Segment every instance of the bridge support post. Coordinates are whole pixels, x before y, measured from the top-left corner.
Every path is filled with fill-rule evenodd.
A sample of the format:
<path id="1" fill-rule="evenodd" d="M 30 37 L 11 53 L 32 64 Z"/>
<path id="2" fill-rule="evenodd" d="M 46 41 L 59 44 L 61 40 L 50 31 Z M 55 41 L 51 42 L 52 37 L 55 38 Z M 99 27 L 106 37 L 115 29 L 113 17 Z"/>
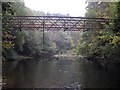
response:
<path id="1" fill-rule="evenodd" d="M 84 26 L 83 24 L 84 27 L 83 32 L 87 31 L 86 30 L 85 25 L 86 27 L 85 23 L 86 24 L 84 19 Z"/>
<path id="2" fill-rule="evenodd" d="M 43 48 L 45 43 L 44 41 L 44 37 L 45 37 L 44 33 L 45 25 L 45 20 L 43 18 Z"/>

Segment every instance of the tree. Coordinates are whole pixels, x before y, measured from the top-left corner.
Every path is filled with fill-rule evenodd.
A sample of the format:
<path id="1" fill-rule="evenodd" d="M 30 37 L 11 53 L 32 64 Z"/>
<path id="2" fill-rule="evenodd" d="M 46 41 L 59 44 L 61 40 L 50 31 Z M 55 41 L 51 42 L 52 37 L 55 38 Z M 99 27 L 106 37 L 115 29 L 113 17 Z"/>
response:
<path id="1" fill-rule="evenodd" d="M 119 26 L 119 17 L 118 17 L 120 13 L 119 11 L 118 13 L 119 9 L 119 5 L 120 5 L 119 3 L 102 3 L 94 2 L 90 2 L 88 5 L 86 15 L 86 17 L 93 17 L 115 19 L 112 23 L 111 21 L 108 25 L 107 23 L 105 24 L 97 23 L 93 25 L 98 26 L 96 25 L 101 26 L 102 24 L 105 28 L 100 30 L 96 29 L 97 30 L 90 30 L 83 33 L 83 37 L 79 44 L 77 50 L 78 48 L 78 53 L 80 53 L 89 57 L 90 59 L 90 57 L 95 59 L 96 61 L 102 63 L 100 64 L 115 63 L 119 63 L 120 53 L 119 55 L 120 51 L 120 47 L 119 49 L 120 44 L 119 41 L 120 43 Z"/>

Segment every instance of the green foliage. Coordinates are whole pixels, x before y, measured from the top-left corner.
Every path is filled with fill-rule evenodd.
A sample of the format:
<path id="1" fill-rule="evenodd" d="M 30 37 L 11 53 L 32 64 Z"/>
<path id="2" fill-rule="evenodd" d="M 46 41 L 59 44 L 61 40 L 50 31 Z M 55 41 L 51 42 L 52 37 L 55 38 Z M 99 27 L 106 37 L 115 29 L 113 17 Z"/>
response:
<path id="1" fill-rule="evenodd" d="M 23 51 L 22 45 L 24 44 L 24 32 L 16 30 L 18 31 L 14 32 L 14 36 L 16 37 L 14 41 L 15 45 L 14 46 L 15 51 L 19 53 L 19 52 Z"/>
<path id="2" fill-rule="evenodd" d="M 88 8 L 85 16 L 88 17 L 94 17 L 95 19 L 96 15 L 95 10 L 90 8 L 89 9 Z"/>
<path id="3" fill-rule="evenodd" d="M 23 5 L 24 7 L 24 3 L 20 2 L 2 2 L 2 18 L 3 20 L 2 25 L 3 23 L 2 27 L 3 25 L 2 32 L 2 50 L 3 56 L 5 59 L 6 60 L 14 58 L 12 57 L 16 55 L 18 55 L 14 53 L 19 52 L 22 50 L 23 40 L 24 42 L 23 38 L 24 40 L 23 36 L 25 36 L 18 30 L 20 29 L 15 30 L 11 30 L 7 25 L 9 23 L 9 16 L 19 15 L 21 14 L 22 15 L 25 11 Z M 21 8 L 17 7 L 19 6 L 23 6 Z M 6 21 L 7 19 L 8 21 Z M 20 13 L 19 12 L 20 10 Z M 16 32 L 17 31 L 19 32 Z"/>
<path id="4" fill-rule="evenodd" d="M 119 33 L 120 27 L 120 23 L 119 25 L 120 21 L 119 19 L 120 13 L 120 2 L 118 3 L 101 3 L 99 4 L 95 2 L 92 2 L 88 4 L 87 13 L 86 12 L 86 17 L 99 17 L 110 18 L 115 19 L 114 22 L 113 22 L 108 25 L 104 25 L 105 27 L 105 29 L 103 30 L 90 30 L 83 33 L 83 37 L 82 38 L 79 42 L 77 49 L 77 53 L 80 54 L 88 56 L 90 59 L 90 57 L 95 58 L 98 62 L 102 64 L 115 63 L 120 63 L 120 59 L 119 61 L 120 55 L 120 31 Z M 97 24 L 93 24 L 96 25 L 101 25 L 101 23 L 95 23 Z M 93 8 L 91 7 L 96 6 Z M 91 14 L 92 13 L 94 14 Z"/>

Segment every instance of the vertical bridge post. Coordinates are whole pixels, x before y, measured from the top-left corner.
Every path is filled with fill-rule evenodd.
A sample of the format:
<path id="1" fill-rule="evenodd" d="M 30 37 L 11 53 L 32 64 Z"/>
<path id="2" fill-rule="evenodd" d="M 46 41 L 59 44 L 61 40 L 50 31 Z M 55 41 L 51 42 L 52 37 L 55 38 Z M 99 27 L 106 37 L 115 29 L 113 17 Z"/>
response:
<path id="1" fill-rule="evenodd" d="M 43 18 L 43 48 L 45 43 L 44 40 L 44 36 L 45 38 L 44 34 L 45 24 L 45 18 Z"/>

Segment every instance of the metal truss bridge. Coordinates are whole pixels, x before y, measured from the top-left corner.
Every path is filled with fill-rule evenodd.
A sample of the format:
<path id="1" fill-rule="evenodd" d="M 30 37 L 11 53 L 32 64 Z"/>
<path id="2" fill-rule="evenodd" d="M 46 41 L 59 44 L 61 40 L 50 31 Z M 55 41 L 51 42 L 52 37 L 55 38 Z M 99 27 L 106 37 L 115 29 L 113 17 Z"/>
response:
<path id="1" fill-rule="evenodd" d="M 30 29 L 37 29 L 50 30 L 54 31 L 52 30 L 58 30 L 56 31 L 62 30 L 67 31 L 65 30 L 72 31 L 78 31 L 88 29 L 104 29 L 106 24 L 109 24 L 111 20 L 112 19 L 98 18 L 94 18 L 78 17 L 71 17 L 63 16 L 65 17 L 61 16 L 13 16 L 15 17 L 10 17 L 8 21 L 7 19 L 8 25 L 8 27 L 11 28 L 24 28 L 29 30 Z"/>

